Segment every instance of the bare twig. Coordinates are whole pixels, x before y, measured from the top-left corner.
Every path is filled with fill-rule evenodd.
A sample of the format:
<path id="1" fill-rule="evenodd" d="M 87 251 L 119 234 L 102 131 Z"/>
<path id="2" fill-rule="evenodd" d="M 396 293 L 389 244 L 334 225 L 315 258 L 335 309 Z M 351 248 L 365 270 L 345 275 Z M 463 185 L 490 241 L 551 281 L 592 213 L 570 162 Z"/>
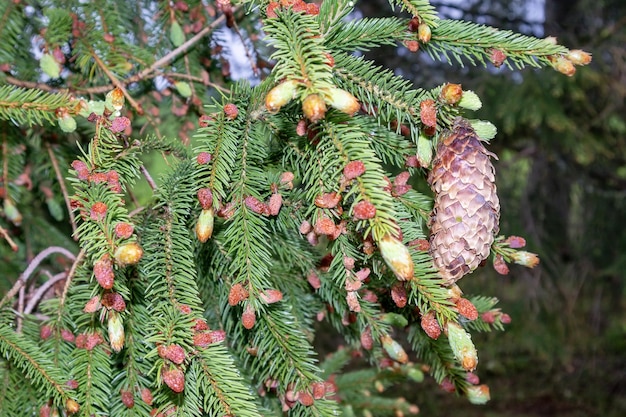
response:
<path id="1" fill-rule="evenodd" d="M 25 284 L 30 277 L 30 276 L 34 271 L 46 257 L 54 253 L 59 253 L 70 259 L 75 261 L 77 259 L 75 255 L 63 247 L 56 246 L 52 246 L 45 249 L 36 256 L 35 256 L 26 269 L 20 276 L 11 289 L 6 294 L 0 302 L 0 307 L 5 304 L 8 300 L 12 299 Z"/>
<path id="2" fill-rule="evenodd" d="M 138 114 L 142 115 L 144 113 L 143 109 L 140 104 L 135 101 L 126 89 L 125 84 L 120 81 L 109 69 L 100 58 L 95 51 L 91 50 L 91 54 L 97 64 L 107 76 L 111 81 L 114 86 L 120 89 L 125 97 Z"/>
<path id="3" fill-rule="evenodd" d="M 157 187 L 156 183 L 155 183 L 147 169 L 143 164 L 140 168 L 140 169 L 142 173 L 146 179 L 149 185 L 153 191 L 156 191 Z"/>
<path id="4" fill-rule="evenodd" d="M 7 231 L 1 226 L 0 227 L 0 234 L 7 242 L 11 248 L 14 252 L 17 252 L 19 248 L 9 235 Z"/>
<path id="5" fill-rule="evenodd" d="M 76 270 L 78 266 L 82 261 L 86 253 L 85 249 L 81 249 L 81 250 L 74 260 L 74 262 L 70 270 L 67 275 L 67 277 L 63 291 L 60 300 L 60 306 L 64 305 L 66 299 L 70 284 L 75 274 Z M 61 308 L 59 308 L 58 312 L 60 320 Z"/>
<path id="6" fill-rule="evenodd" d="M 56 283 L 66 278 L 67 274 L 66 272 L 62 272 L 52 276 L 51 275 L 49 280 L 42 284 L 32 296 L 28 303 L 24 309 L 24 314 L 30 314 L 34 309 L 41 299 L 46 293 L 49 289 L 53 287 Z"/>
<path id="7" fill-rule="evenodd" d="M 180 55 L 184 53 L 206 35 L 211 32 L 225 20 L 225 16 L 221 15 L 210 24 L 188 40 L 155 62 L 149 67 L 134 76 L 129 78 L 129 80 L 136 78 L 133 82 L 141 80 L 156 70 L 168 64 L 174 60 Z"/>
<path id="8" fill-rule="evenodd" d="M 72 229 L 73 233 L 75 233 L 77 228 L 73 212 L 70 201 L 69 195 L 66 188 L 63 176 L 60 170 L 58 162 L 49 143 L 46 142 L 46 147 L 52 163 L 57 179 L 59 183 L 66 206 L 68 211 L 70 222 Z"/>
<path id="9" fill-rule="evenodd" d="M 17 310 L 16 331 L 17 333 L 21 333 L 23 322 L 23 314 L 25 298 L 25 287 L 23 286 L 19 289 L 18 302 Z"/>

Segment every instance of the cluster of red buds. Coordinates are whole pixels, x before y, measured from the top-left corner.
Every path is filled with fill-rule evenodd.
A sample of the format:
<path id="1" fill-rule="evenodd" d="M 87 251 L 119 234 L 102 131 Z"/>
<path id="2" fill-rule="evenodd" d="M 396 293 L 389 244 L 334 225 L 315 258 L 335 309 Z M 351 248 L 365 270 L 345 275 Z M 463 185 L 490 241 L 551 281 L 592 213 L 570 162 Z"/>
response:
<path id="1" fill-rule="evenodd" d="M 277 18 L 276 10 L 283 8 L 285 9 L 290 8 L 294 12 L 298 13 L 302 12 L 306 14 L 313 15 L 319 15 L 319 5 L 315 3 L 307 3 L 301 0 L 280 0 L 278 1 L 271 1 L 268 5 L 266 9 L 266 14 L 268 18 Z"/>

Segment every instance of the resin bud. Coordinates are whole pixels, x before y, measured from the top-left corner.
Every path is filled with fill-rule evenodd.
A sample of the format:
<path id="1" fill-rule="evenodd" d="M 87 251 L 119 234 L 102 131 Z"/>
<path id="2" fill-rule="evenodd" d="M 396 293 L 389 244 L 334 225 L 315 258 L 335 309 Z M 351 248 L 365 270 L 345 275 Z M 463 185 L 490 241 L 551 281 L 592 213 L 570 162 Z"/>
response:
<path id="1" fill-rule="evenodd" d="M 185 386 L 185 376 L 183 372 L 178 368 L 171 368 L 171 369 L 163 371 L 162 375 L 162 379 L 165 384 L 174 392 L 179 393 L 183 391 Z"/>
<path id="2" fill-rule="evenodd" d="M 421 326 L 425 333 L 432 339 L 437 340 L 441 333 L 441 328 L 437 319 L 434 313 L 431 311 L 422 315 L 421 320 Z"/>
<path id="3" fill-rule="evenodd" d="M 427 43 L 430 41 L 432 34 L 431 29 L 427 24 L 423 23 L 420 23 L 418 27 L 418 37 L 419 41 L 423 43 Z"/>

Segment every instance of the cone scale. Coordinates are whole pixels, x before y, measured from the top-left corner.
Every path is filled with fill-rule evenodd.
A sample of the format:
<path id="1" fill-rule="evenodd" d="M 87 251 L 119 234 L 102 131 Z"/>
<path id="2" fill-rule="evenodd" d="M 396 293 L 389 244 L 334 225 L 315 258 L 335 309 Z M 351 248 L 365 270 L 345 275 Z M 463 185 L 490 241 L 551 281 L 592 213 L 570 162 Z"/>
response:
<path id="1" fill-rule="evenodd" d="M 494 236 L 499 231 L 498 227 L 500 207 L 495 184 L 495 170 L 489 157 L 496 157 L 486 149 L 468 122 L 459 118 L 455 121 L 452 131 L 442 137 L 439 143 L 428 181 L 435 194 L 435 200 L 431 223 L 430 250 L 435 265 L 444 279 L 445 284 L 449 285 L 476 269 L 489 255 Z"/>

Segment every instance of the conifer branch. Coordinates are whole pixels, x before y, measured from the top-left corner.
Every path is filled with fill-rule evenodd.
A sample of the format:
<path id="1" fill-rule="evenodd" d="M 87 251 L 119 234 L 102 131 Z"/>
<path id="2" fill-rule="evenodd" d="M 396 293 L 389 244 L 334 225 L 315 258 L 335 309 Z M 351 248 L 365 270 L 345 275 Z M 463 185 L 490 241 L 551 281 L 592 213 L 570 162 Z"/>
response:
<path id="1" fill-rule="evenodd" d="M 201 388 L 205 393 L 203 403 L 205 410 L 220 410 L 224 414 L 246 417 L 258 417 L 260 414 L 248 387 L 244 385 L 232 359 L 222 344 L 211 344 L 194 358 L 194 365 L 198 364 L 200 368 L 200 373 L 209 385 L 200 384 Z"/>
<path id="2" fill-rule="evenodd" d="M 431 41 L 422 48 L 434 59 L 444 59 L 451 63 L 453 58 L 459 65 L 464 66 L 464 59 L 468 60 L 473 66 L 479 63 L 486 66 L 486 62 L 490 61 L 494 49 L 503 52 L 506 58 L 503 62 L 510 68 L 522 69 L 527 66 L 538 67 L 544 67 L 553 65 L 549 57 L 567 54 L 568 49 L 550 41 L 495 28 L 471 22 L 452 20 L 441 20 L 439 26 L 433 29 Z"/>
<path id="3" fill-rule="evenodd" d="M 23 374 L 31 376 L 31 383 L 35 385 L 44 398 L 49 397 L 53 397 L 56 404 L 61 407 L 65 407 L 67 401 L 70 397 L 64 388 L 65 384 L 58 370 L 39 348 L 34 344 L 15 333 L 7 326 L 0 326 L 0 352 L 12 362 Z"/>
<path id="4" fill-rule="evenodd" d="M 106 64 L 102 60 L 94 50 L 90 48 L 90 52 L 95 62 L 105 74 L 111 81 L 114 87 L 119 88 L 122 92 L 124 96 L 139 115 L 142 115 L 144 112 L 142 106 L 134 100 L 134 99 L 128 92 L 124 84 L 119 80 L 115 74 L 113 74 Z"/>
<path id="5" fill-rule="evenodd" d="M 57 118 L 55 112 L 61 108 L 70 108 L 72 104 L 72 98 L 66 93 L 47 93 L 38 88 L 27 89 L 16 87 L 9 85 L 0 86 L 0 119 L 9 120 L 14 120 L 17 124 L 40 125 L 46 122 L 54 123 Z"/>
<path id="6" fill-rule="evenodd" d="M 410 13 L 415 17 L 417 17 L 426 24 L 431 27 L 436 27 L 440 21 L 435 9 L 428 0 L 389 0 L 390 5 L 398 5 L 402 11 L 406 11 Z"/>

